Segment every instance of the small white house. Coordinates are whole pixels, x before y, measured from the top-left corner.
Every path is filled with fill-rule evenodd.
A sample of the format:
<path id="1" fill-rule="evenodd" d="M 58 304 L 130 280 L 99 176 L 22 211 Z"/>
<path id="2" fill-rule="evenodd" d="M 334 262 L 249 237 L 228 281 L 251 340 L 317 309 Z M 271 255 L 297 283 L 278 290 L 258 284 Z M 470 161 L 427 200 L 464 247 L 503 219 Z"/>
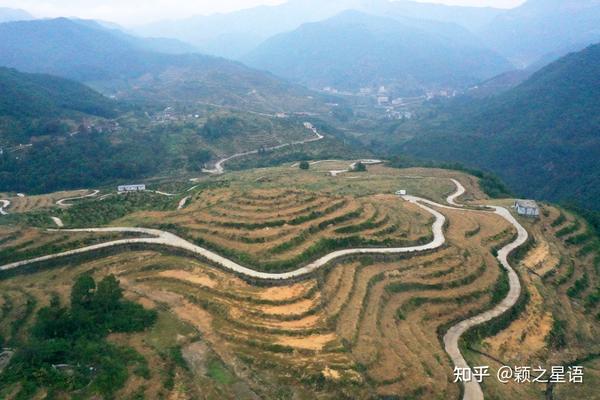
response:
<path id="1" fill-rule="evenodd" d="M 540 213 L 539 207 L 535 201 L 531 200 L 516 200 L 514 207 L 519 215 L 530 217 L 539 217 Z"/>
<path id="2" fill-rule="evenodd" d="M 403 196 L 407 195 L 407 191 L 405 190 L 398 190 L 395 194 L 398 196 Z"/>
<path id="3" fill-rule="evenodd" d="M 128 192 L 132 192 L 145 191 L 146 189 L 146 185 L 142 184 L 135 184 L 133 185 L 124 185 L 118 186 L 118 192 L 121 193 Z"/>

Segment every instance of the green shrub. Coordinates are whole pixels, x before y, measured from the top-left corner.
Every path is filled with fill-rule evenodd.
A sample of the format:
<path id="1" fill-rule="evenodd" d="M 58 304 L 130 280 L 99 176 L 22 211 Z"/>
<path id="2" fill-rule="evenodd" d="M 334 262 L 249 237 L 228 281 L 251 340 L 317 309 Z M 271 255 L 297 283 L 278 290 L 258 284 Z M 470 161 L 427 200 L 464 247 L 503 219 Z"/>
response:
<path id="1" fill-rule="evenodd" d="M 302 170 L 306 170 L 310 169 L 310 165 L 308 161 L 302 161 L 301 163 L 300 161 L 299 168 Z"/>
<path id="2" fill-rule="evenodd" d="M 144 310 L 140 305 L 124 300 L 119 283 L 113 275 L 104 278 L 97 286 L 91 275 L 81 275 L 72 287 L 70 308 L 61 306 L 59 296 L 53 295 L 49 306 L 39 310 L 36 321 L 30 331 L 29 340 L 16 352 L 6 373 L 0 375 L 0 386 L 11 384 L 20 383 L 34 392 L 39 388 L 47 388 L 49 392 L 83 390 L 99 394 L 106 399 L 114 399 L 114 393 L 125 384 L 128 377 L 128 368 L 131 364 L 140 376 L 150 377 L 146 360 L 132 349 L 113 345 L 104 340 L 110 332 L 130 332 L 142 330 L 153 324 L 156 318 L 156 312 Z"/>

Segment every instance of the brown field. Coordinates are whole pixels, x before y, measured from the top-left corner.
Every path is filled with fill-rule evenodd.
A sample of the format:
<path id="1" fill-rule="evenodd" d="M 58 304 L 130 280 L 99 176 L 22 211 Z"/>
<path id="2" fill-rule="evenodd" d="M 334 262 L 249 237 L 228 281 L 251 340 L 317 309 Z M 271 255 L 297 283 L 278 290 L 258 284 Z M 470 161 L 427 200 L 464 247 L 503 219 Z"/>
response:
<path id="1" fill-rule="evenodd" d="M 585 223 L 579 220 L 580 227 L 574 233 L 558 237 L 557 233 L 562 229 L 576 224 L 577 217 L 555 207 L 544 206 L 545 213 L 538 221 L 525 220 L 526 226 L 535 239 L 535 244 L 519 263 L 521 278 L 529 293 L 530 299 L 523 313 L 504 330 L 475 347 L 485 355 L 470 353 L 469 358 L 477 365 L 491 365 L 494 369 L 500 366 L 495 360 L 500 360 L 506 365 L 541 366 L 547 368 L 557 365 L 567 365 L 574 363 L 589 368 L 585 373 L 585 384 L 556 385 L 554 391 L 556 398 L 564 399 L 597 398 L 598 378 L 596 355 L 600 353 L 600 317 L 598 304 L 588 304 L 588 297 L 598 290 L 597 252 L 581 252 L 590 242 L 575 244 L 568 243 L 569 238 L 586 231 Z M 546 384 L 528 385 L 503 385 L 491 380 L 487 386 L 487 394 L 501 398 L 539 398 L 548 388 Z M 564 334 L 565 344 L 557 348 L 548 344 L 548 337 L 557 320 L 565 323 Z M 590 282 L 579 291 L 571 290 L 585 274 Z M 562 213 L 566 216 L 565 221 L 557 225 L 553 224 Z M 591 361 L 583 363 L 578 361 L 589 357 Z"/>
<path id="2" fill-rule="evenodd" d="M 141 389 L 146 399 L 262 399 L 363 399 L 380 398 L 457 399 L 461 388 L 452 382 L 452 366 L 439 338 L 452 323 L 491 307 L 492 296 L 502 272 L 491 250 L 511 239 L 515 230 L 502 218 L 488 213 L 439 209 L 448 218 L 447 245 L 437 251 L 408 257 L 359 257 L 344 260 L 300 282 L 271 286 L 255 285 L 193 258 L 142 250 L 114 254 L 0 281 L 0 334 L 10 340 L 12 334 L 24 336 L 34 313 L 27 314 L 27 301 L 33 299 L 37 310 L 56 292 L 67 302 L 69 285 L 80 272 L 91 271 L 99 278 L 112 272 L 119 278 L 128 298 L 160 311 L 158 324 L 149 331 L 131 335 L 112 335 L 109 340 L 132 347 L 147 359 L 152 369 L 149 380 L 132 375 L 118 398 L 127 398 Z M 231 184 L 228 188 L 200 191 L 186 209 L 176 212 L 140 212 L 115 221 L 113 225 L 177 225 L 189 237 L 263 263 L 292 260 L 300 256 L 313 260 L 309 248 L 320 240 L 358 235 L 372 241 L 413 242 L 430 234 L 431 217 L 390 194 L 404 186 L 416 194 L 440 200 L 453 190 L 440 178 L 450 176 L 463 180 L 464 175 L 430 170 L 392 170 L 385 167 L 369 167 L 369 172 L 332 178 L 324 176 L 330 165 L 318 165 L 305 173 L 288 167 L 228 174 Z M 520 260 L 519 273 L 531 297 L 524 310 L 502 332 L 469 345 L 482 353 L 468 352 L 468 357 L 477 365 L 499 366 L 497 359 L 508 364 L 541 365 L 573 361 L 599 349 L 597 307 L 585 310 L 584 300 L 598 284 L 592 254 L 580 255 L 585 244 L 571 245 L 566 242 L 571 235 L 559 238 L 555 235 L 563 226 L 551 226 L 560 211 L 546 206 L 547 214 L 538 221 L 523 221 L 537 241 Z M 490 399 L 544 399 L 543 387 L 532 385 L 501 385 L 492 381 L 483 388 Z M 550 350 L 546 338 L 556 319 L 567 321 L 567 346 Z M 5 234 L 18 236 L 0 245 L 0 250 L 46 236 L 41 231 L 3 228 Z M 164 351 L 178 345 L 189 368 L 173 367 Z M 585 272 L 589 275 L 589 286 L 573 298 L 566 293 Z M 469 177 L 467 199 L 478 200 L 484 197 Z M 588 361 L 592 385 L 599 378 L 597 361 Z M 169 368 L 174 368 L 174 387 L 165 387 L 163 378 Z M 576 390 L 580 399 L 595 391 L 588 383 Z M 24 327 L 12 333 L 11 322 L 19 318 L 27 320 Z M 274 178 L 257 184 L 254 177 L 268 174 Z M 556 391 L 563 398 L 571 398 L 563 386 Z M 405 178 L 433 174 L 434 178 Z M 572 224 L 575 217 L 570 215 L 564 225 Z"/>
<path id="3" fill-rule="evenodd" d="M 42 195 L 35 195 L 31 196 L 27 195 L 25 197 L 11 196 L 0 196 L 3 199 L 9 199 L 11 203 L 7 211 L 11 213 L 22 213 L 30 211 L 43 210 L 55 207 L 57 201 L 61 199 L 79 196 L 87 194 L 88 190 L 79 190 L 77 191 L 65 191 Z"/>

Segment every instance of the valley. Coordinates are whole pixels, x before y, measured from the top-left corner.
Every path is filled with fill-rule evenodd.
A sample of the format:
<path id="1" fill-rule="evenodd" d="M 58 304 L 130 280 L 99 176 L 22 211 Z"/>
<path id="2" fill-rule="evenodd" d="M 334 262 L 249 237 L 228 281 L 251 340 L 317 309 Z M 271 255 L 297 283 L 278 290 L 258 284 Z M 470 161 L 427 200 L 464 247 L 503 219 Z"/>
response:
<path id="1" fill-rule="evenodd" d="M 471 0 L 468 6 L 440 0 L 295 0 L 239 2 L 134 2 L 3 0 L 0 5 L 0 400 L 357 400 L 600 400 L 600 34 L 599 0 Z"/>

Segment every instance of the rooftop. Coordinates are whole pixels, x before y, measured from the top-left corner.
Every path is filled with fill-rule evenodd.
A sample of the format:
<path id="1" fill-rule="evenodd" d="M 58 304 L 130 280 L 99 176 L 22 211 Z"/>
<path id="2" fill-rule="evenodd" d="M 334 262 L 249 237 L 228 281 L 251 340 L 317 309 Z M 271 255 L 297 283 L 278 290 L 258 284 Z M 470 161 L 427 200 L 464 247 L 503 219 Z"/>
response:
<path id="1" fill-rule="evenodd" d="M 520 207 L 527 208 L 538 208 L 538 204 L 533 200 L 524 200 L 518 199 L 520 200 L 516 200 L 515 205 Z"/>

